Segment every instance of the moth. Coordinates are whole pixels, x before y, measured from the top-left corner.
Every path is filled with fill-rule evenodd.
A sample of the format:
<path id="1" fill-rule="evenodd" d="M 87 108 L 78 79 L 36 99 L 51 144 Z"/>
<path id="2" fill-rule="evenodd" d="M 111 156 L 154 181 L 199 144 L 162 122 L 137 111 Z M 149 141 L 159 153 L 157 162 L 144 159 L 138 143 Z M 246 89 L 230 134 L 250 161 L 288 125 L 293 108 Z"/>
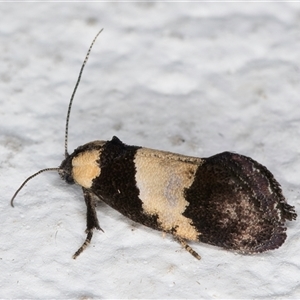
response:
<path id="1" fill-rule="evenodd" d="M 66 121 L 65 136 L 65 157 L 59 168 L 47 168 L 39 171 L 26 179 L 11 199 L 11 205 L 19 192 L 30 179 L 45 171 L 57 171 L 63 180 L 70 184 L 76 184 L 81 186 L 87 209 L 86 220 L 86 239 L 73 256 L 74 260 L 90 243 L 95 229 L 101 230 L 96 211 L 96 201 L 100 200 L 130 219 L 145 226 L 171 234 L 186 249 L 199 260 L 200 255 L 188 245 L 187 241 L 198 241 L 247 254 L 257 253 L 278 248 L 283 244 L 286 238 L 286 220 L 295 220 L 297 216 L 294 209 L 284 198 L 280 185 L 268 169 L 249 157 L 229 152 L 225 152 L 206 158 L 193 157 L 136 146 L 128 146 L 116 137 L 109 141 L 94 141 L 78 147 L 72 154 L 68 154 L 68 126 L 73 99 L 92 48 L 102 30 L 100 30 L 92 42 L 80 70 L 78 78 L 69 103 Z"/>

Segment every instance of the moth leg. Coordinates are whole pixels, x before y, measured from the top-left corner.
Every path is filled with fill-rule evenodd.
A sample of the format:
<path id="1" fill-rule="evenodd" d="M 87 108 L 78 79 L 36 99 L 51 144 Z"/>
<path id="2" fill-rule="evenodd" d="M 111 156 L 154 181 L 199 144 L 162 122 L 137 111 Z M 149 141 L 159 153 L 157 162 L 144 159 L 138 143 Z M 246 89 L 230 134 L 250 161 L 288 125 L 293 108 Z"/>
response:
<path id="1" fill-rule="evenodd" d="M 99 224 L 95 207 L 96 207 L 96 204 L 93 198 L 91 193 L 86 189 L 82 188 L 86 205 L 87 207 L 87 226 L 86 230 L 87 236 L 84 242 L 81 247 L 77 250 L 73 256 L 73 259 L 76 259 L 87 247 L 90 243 L 93 235 L 93 230 L 96 229 L 103 231 Z"/>
<path id="2" fill-rule="evenodd" d="M 93 235 L 93 232 L 91 231 L 89 232 L 88 233 L 86 239 L 82 245 L 75 253 L 72 257 L 74 258 L 72 259 L 76 259 L 87 247 L 89 245 Z"/>
<path id="3" fill-rule="evenodd" d="M 179 237 L 175 237 L 176 240 L 191 254 L 197 259 L 200 260 L 201 258 L 201 256 L 188 245 L 184 240 L 185 239 L 183 239 Z"/>

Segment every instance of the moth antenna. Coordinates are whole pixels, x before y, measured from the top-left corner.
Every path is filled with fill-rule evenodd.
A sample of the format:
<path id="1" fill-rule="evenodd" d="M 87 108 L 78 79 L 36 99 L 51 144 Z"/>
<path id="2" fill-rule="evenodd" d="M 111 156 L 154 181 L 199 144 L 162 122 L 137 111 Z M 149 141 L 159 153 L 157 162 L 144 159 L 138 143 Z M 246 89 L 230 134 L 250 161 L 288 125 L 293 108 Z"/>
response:
<path id="1" fill-rule="evenodd" d="M 20 190 L 24 187 L 27 182 L 36 176 L 43 172 L 48 171 L 57 171 L 60 169 L 58 168 L 45 168 L 47 169 L 43 169 L 32 175 L 25 180 L 17 190 L 13 196 L 10 203 L 13 208 L 14 206 L 13 202 Z"/>
<path id="2" fill-rule="evenodd" d="M 87 62 L 92 48 L 96 40 L 99 35 L 103 30 L 102 28 L 97 34 L 93 40 L 88 50 L 85 58 L 80 70 L 78 78 L 72 94 L 69 104 L 68 108 L 66 121 L 65 136 L 65 157 L 67 157 L 69 156 L 67 146 L 68 148 L 68 133 L 69 119 L 72 105 L 74 97 L 80 81 L 85 66 Z"/>
<path id="3" fill-rule="evenodd" d="M 83 63 L 81 67 L 77 81 L 70 100 L 68 108 L 66 121 L 65 136 L 65 157 L 68 157 L 67 145 L 68 143 L 68 127 L 70 114 L 73 101 L 74 97 L 80 81 L 85 66 L 87 62 L 92 48 L 96 40 L 99 35 L 103 30 L 102 28 L 97 34 L 93 40 L 89 48 Z M 48 171 L 58 171 L 61 169 L 59 168 L 47 168 L 41 170 L 27 178 L 17 190 L 13 196 L 10 203 L 12 207 L 14 207 L 14 203 L 13 205 L 14 200 L 20 191 L 25 185 L 29 180 L 43 172 Z"/>

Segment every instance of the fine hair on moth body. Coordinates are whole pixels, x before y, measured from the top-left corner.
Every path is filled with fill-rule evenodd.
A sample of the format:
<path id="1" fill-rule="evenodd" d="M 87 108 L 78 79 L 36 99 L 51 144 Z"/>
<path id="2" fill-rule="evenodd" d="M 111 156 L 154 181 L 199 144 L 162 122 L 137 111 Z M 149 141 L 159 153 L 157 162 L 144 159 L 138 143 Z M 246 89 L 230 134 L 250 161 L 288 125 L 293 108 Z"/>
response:
<path id="1" fill-rule="evenodd" d="M 224 152 L 205 158 L 193 157 L 136 146 L 127 145 L 114 136 L 111 141 L 94 141 L 78 147 L 72 154 L 68 154 L 68 127 L 72 103 L 91 50 L 97 38 L 102 31 L 101 29 L 92 41 L 80 70 L 79 75 L 68 106 L 65 131 L 65 158 L 59 167 L 43 169 L 27 178 L 11 198 L 11 206 L 19 192 L 30 179 L 45 171 L 57 171 L 63 180 L 70 184 L 76 184 L 81 186 L 87 209 L 86 222 L 86 239 L 73 256 L 74 260 L 90 243 L 95 229 L 101 230 L 96 211 L 96 199 L 100 200 L 130 219 L 151 228 L 171 234 L 180 244 L 196 258 L 200 259 L 199 254 L 188 245 L 186 241 L 198 241 L 245 254 L 258 253 L 279 248 L 286 240 L 286 220 L 295 220 L 297 216 L 293 206 L 289 205 L 283 195 L 280 185 L 268 169 L 253 159 L 236 153 Z"/>

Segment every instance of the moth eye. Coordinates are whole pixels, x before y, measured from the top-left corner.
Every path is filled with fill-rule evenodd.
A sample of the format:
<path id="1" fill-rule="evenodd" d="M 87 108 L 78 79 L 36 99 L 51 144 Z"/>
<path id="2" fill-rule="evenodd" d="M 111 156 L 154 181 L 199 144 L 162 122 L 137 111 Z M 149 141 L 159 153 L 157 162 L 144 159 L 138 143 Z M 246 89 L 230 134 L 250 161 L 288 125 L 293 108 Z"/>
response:
<path id="1" fill-rule="evenodd" d="M 75 183 L 72 175 L 67 172 L 63 169 L 60 169 L 59 172 L 59 174 L 63 180 L 67 182 L 69 184 L 73 184 Z"/>
<path id="2" fill-rule="evenodd" d="M 74 184 L 75 183 L 72 175 L 66 175 L 65 177 L 65 181 L 69 184 Z"/>

